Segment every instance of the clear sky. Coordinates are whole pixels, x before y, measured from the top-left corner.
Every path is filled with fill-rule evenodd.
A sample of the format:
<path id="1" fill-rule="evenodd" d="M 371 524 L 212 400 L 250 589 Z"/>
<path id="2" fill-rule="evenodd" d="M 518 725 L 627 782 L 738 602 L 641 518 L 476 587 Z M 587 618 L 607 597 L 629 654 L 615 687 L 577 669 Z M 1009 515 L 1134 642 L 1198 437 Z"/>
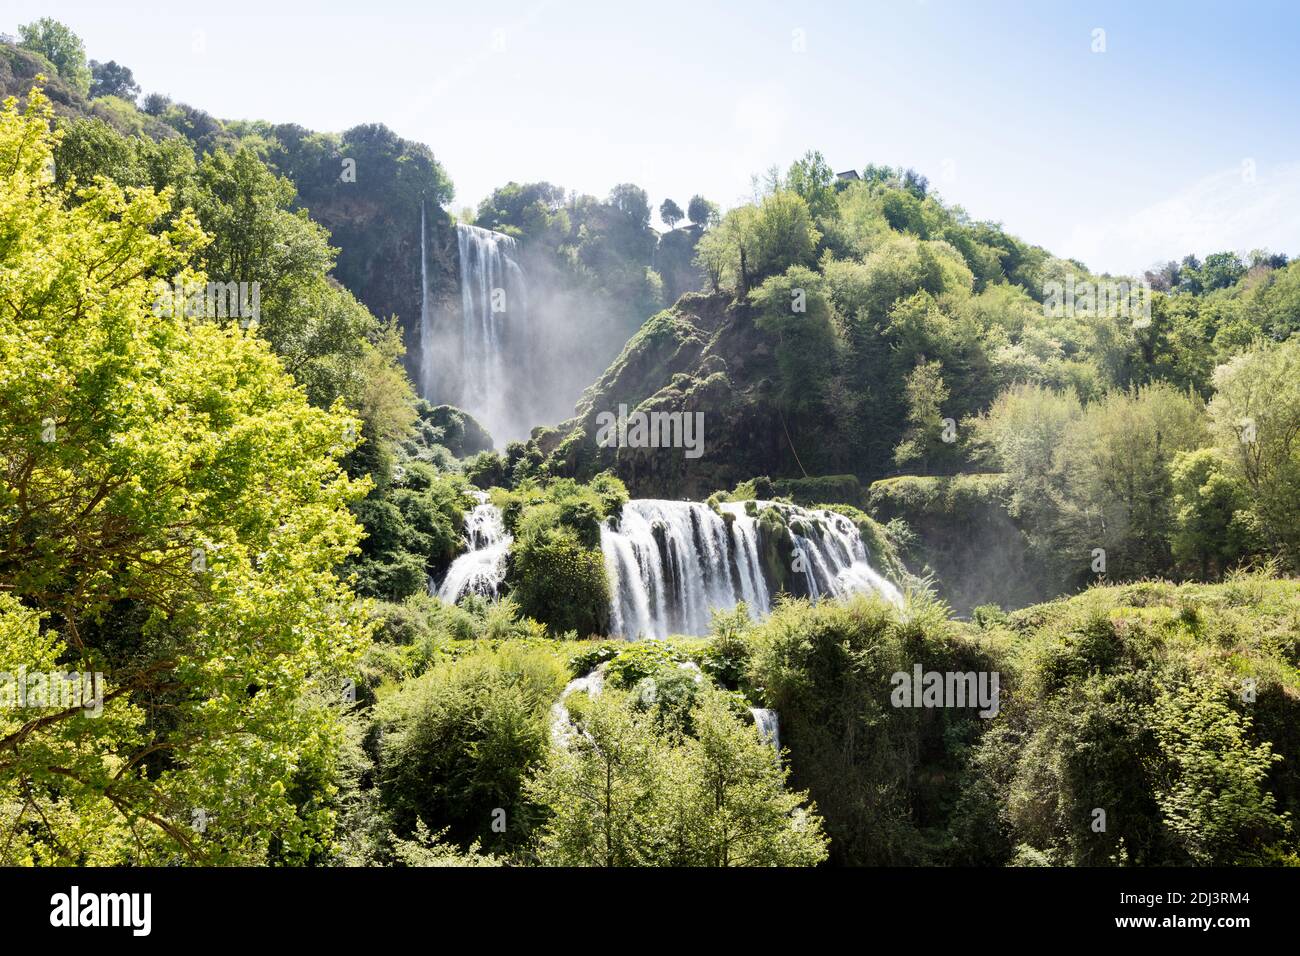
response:
<path id="1" fill-rule="evenodd" d="M 1300 4 L 1280 2 L 993 2 L 989 0 L 898 0 L 858 2 L 495 0 L 491 3 L 383 0 L 135 2 L 131 0 L 3 0 L 0 32 L 46 14 L 63 20 L 83 37 L 89 57 L 128 65 L 146 92 L 161 91 L 224 118 L 259 118 L 333 131 L 376 120 L 430 146 L 455 181 L 457 210 L 508 181 L 544 180 L 599 196 L 624 180 L 646 187 L 655 206 L 667 195 L 682 205 L 697 191 L 727 207 L 747 196 L 751 175 L 818 148 L 838 171 L 872 162 L 916 167 L 948 201 L 962 204 L 973 217 L 999 220 L 1021 237 L 1101 270 L 1132 271 L 1184 253 L 1262 247 L 1300 256 L 1300 134 L 1294 88 L 1300 49 Z"/>

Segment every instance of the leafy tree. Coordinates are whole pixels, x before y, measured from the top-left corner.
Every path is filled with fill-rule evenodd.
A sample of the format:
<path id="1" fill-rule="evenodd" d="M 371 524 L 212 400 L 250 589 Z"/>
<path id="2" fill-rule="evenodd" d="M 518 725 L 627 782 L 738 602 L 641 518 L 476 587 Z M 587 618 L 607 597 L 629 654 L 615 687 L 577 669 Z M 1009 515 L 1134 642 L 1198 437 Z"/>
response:
<path id="1" fill-rule="evenodd" d="M 752 726 L 738 719 L 724 693 L 711 688 L 703 692 L 691 723 L 693 734 L 685 740 L 686 817 L 694 828 L 690 849 L 699 865 L 718 867 L 735 866 L 812 866 L 824 860 L 827 853 L 821 820 L 805 792 L 789 792 L 785 787 L 788 772 L 772 748 L 759 739 Z"/>
<path id="2" fill-rule="evenodd" d="M 115 96 L 133 102 L 142 90 L 134 80 L 132 72 L 129 68 L 122 66 L 111 60 L 106 63 L 90 60 L 92 79 L 90 90 L 91 97 Z"/>
<path id="3" fill-rule="evenodd" d="M 67 25 L 45 16 L 31 23 L 19 26 L 19 46 L 42 55 L 54 66 L 60 76 L 85 96 L 91 90 L 91 71 L 87 64 L 84 47 L 80 38 Z"/>
<path id="4" fill-rule="evenodd" d="M 725 693 L 710 689 L 702 691 L 690 722 L 695 734 L 683 737 L 654 719 L 652 711 L 640 710 L 628 695 L 609 689 L 583 706 L 580 719 L 582 734 L 574 735 L 567 746 L 553 750 L 549 761 L 529 785 L 529 793 L 551 813 L 538 842 L 538 855 L 544 865 L 577 866 L 809 866 L 826 858 L 826 842 L 815 807 L 807 805 L 807 794 L 785 790 L 786 773 L 777 754 L 760 740 L 752 725 L 733 714 Z"/>
<path id="5" fill-rule="evenodd" d="M 919 461 L 922 473 L 928 473 L 930 462 L 945 449 L 943 407 L 949 396 L 949 391 L 944 382 L 941 364 L 936 361 L 919 363 L 907 378 L 905 387 L 908 429 L 903 440 L 895 450 L 894 461 L 901 466 L 913 461 Z"/>
<path id="6" fill-rule="evenodd" d="M 190 214 L 169 218 L 169 198 L 147 189 L 125 191 L 105 180 L 82 189 L 75 204 L 46 174 L 54 142 L 47 99 L 34 89 L 23 113 L 11 97 L 0 114 L 0 230 L 9 238 L 0 251 L 5 290 L 0 313 L 0 534 L 6 540 L 0 570 L 5 593 L 42 619 L 8 605 L 4 617 L 18 616 L 18 664 L 104 674 L 103 719 L 83 717 L 80 707 L 21 712 L 0 736 L 0 795 L 8 860 L 40 863 L 307 860 L 327 849 L 335 816 L 328 794 L 334 771 L 338 687 L 368 635 L 350 590 L 333 574 L 360 537 L 347 506 L 366 486 L 349 480 L 338 467 L 360 423 L 342 410 L 313 409 L 265 343 L 242 329 L 156 308 L 155 279 L 204 280 L 190 265 L 208 239 Z"/>
<path id="7" fill-rule="evenodd" d="M 809 151 L 804 157 L 791 165 L 786 177 L 786 186 L 804 199 L 814 219 L 820 219 L 832 213 L 835 208 L 835 175 L 819 151 Z"/>
<path id="8" fill-rule="evenodd" d="M 680 207 L 672 199 L 665 199 L 661 205 L 659 211 L 661 220 L 671 229 L 675 228 L 676 223 L 682 220 L 684 215 Z"/>
<path id="9" fill-rule="evenodd" d="M 510 646 L 495 651 L 480 649 L 458 659 L 441 662 L 420 677 L 406 682 L 380 705 L 376 719 L 383 732 L 378 771 L 381 799 L 391 829 L 400 836 L 415 834 L 420 823 L 432 828 L 445 828 L 449 839 L 464 846 L 475 840 L 491 849 L 506 849 L 524 844 L 537 815 L 523 794 L 524 780 L 546 759 L 550 733 L 548 713 L 565 682 L 566 672 L 558 657 L 544 650 Z"/>
<path id="10" fill-rule="evenodd" d="M 984 418 L 971 422 L 976 452 L 994 450 L 994 458 L 1014 479 L 1011 513 L 1021 519 L 1044 566 L 1056 567 L 1063 580 L 1081 583 L 1092 573 L 1091 555 L 1096 547 L 1106 551 L 1106 573 L 1130 577 L 1168 572 L 1173 564 L 1170 536 L 1174 519 L 1171 470 L 1176 454 L 1199 448 L 1206 439 L 1203 403 L 1194 395 L 1184 395 L 1164 382 L 1125 392 L 1112 392 L 1082 408 L 1074 397 L 1027 385 L 1003 393 Z"/>
<path id="11" fill-rule="evenodd" d="M 1200 282 L 1204 293 L 1232 286 L 1246 274 L 1246 267 L 1234 252 L 1221 252 L 1208 255 L 1200 271 Z"/>
<path id="12" fill-rule="evenodd" d="M 1277 813 L 1275 796 L 1266 789 L 1270 769 L 1283 759 L 1268 742 L 1256 743 L 1251 740 L 1251 720 L 1228 705 L 1219 687 L 1181 685 L 1165 689 L 1157 697 L 1153 725 L 1162 754 L 1169 765 L 1168 775 L 1158 785 L 1156 796 L 1164 823 L 1187 856 L 1198 866 L 1221 866 L 1243 861 L 1278 841 L 1289 830 L 1289 820 Z"/>
<path id="13" fill-rule="evenodd" d="M 603 633 L 607 624 L 608 604 L 608 583 L 603 559 L 598 548 L 583 543 L 571 529 L 559 528 L 534 528 L 515 541 L 508 579 L 512 592 L 526 614 L 543 621 L 560 631 L 574 630 L 583 635 Z"/>
<path id="14" fill-rule="evenodd" d="M 760 328 L 774 335 L 777 340 L 776 352 L 780 376 L 779 402 L 785 410 L 801 415 L 819 412 L 827 395 L 830 378 L 836 367 L 837 342 L 824 278 L 804 266 L 791 266 L 786 272 L 767 280 L 750 294 L 750 301 L 761 310 L 757 322 Z"/>
<path id="15" fill-rule="evenodd" d="M 1250 553 L 1255 545 L 1257 533 L 1250 518 L 1248 493 L 1245 485 L 1232 474 L 1230 465 L 1217 449 L 1201 448 L 1190 452 L 1181 452 L 1175 457 L 1172 467 L 1175 525 L 1170 537 L 1174 558 L 1195 568 L 1202 579 L 1210 578 L 1211 572 L 1222 574 Z"/>
<path id="16" fill-rule="evenodd" d="M 983 722 L 973 711 L 951 708 L 923 711 L 891 705 L 891 676 L 923 660 L 927 670 L 954 671 L 997 669 L 975 649 L 956 642 L 942 622 L 946 611 L 917 601 L 905 617 L 884 601 L 862 596 L 843 602 L 786 601 L 753 631 L 750 682 L 763 688 L 768 704 L 780 713 L 782 742 L 790 749 L 793 786 L 808 789 L 826 823 L 832 862 L 848 865 L 920 864 L 931 858 L 938 831 L 948 827 L 950 809 L 932 786 L 935 779 L 956 780 L 964 773 L 964 748 L 945 747 L 940 741 L 973 740 Z"/>
<path id="17" fill-rule="evenodd" d="M 611 191 L 609 197 L 609 204 L 626 216 L 631 222 L 640 227 L 648 226 L 650 219 L 650 209 L 648 197 L 645 190 L 633 184 L 617 184 Z"/>
<path id="18" fill-rule="evenodd" d="M 1249 488 L 1250 510 L 1271 548 L 1294 568 L 1300 568 L 1300 340 L 1293 338 L 1284 343 L 1243 353 L 1214 372 L 1215 394 L 1209 408 L 1218 449 L 1231 465 L 1231 472 Z"/>
<path id="19" fill-rule="evenodd" d="M 607 692 L 594 700 L 582 719 L 583 733 L 567 748 L 553 749 L 543 770 L 528 783 L 528 795 L 550 813 L 538 840 L 538 855 L 542 865 L 623 867 L 655 864 L 663 826 L 661 801 L 656 799 L 668 771 L 669 754 L 657 737 L 650 716 L 637 714 L 618 694 Z"/>
<path id="20" fill-rule="evenodd" d="M 717 207 L 700 195 L 695 194 L 688 203 L 687 215 L 691 223 L 702 228 L 713 224 L 718 215 Z"/>
<path id="21" fill-rule="evenodd" d="M 798 194 L 787 190 L 780 190 L 765 197 L 758 206 L 742 206 L 729 212 L 718 227 L 705 234 L 698 246 L 697 259 L 701 266 L 715 281 L 735 290 L 741 298 L 756 284 L 795 265 L 812 266 L 820 233 L 813 224 L 806 202 Z"/>
<path id="22" fill-rule="evenodd" d="M 1161 574 L 1171 566 L 1169 531 L 1173 519 L 1170 468 L 1176 453 L 1200 447 L 1206 438 L 1203 403 L 1195 396 L 1183 395 L 1168 385 L 1158 384 L 1124 393 L 1114 392 L 1086 407 L 1083 417 L 1066 433 L 1055 461 L 1064 495 L 1058 551 L 1063 561 L 1078 566 L 1080 575 L 1090 573 L 1092 549 L 1100 547 L 1106 551 L 1106 573 L 1135 578 L 1148 574 Z"/>
<path id="23" fill-rule="evenodd" d="M 162 116 L 171 105 L 172 101 L 168 96 L 155 92 L 145 96 L 141 107 L 143 112 L 151 116 Z"/>

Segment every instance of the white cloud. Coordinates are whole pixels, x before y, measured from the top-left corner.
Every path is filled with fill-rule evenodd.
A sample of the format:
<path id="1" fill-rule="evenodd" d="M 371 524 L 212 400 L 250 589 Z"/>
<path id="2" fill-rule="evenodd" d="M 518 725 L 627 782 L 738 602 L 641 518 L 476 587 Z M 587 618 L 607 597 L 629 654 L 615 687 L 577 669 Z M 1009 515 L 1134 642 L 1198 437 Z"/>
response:
<path id="1" fill-rule="evenodd" d="M 1079 223 L 1057 252 L 1081 260 L 1095 271 L 1136 274 L 1154 264 L 1194 253 L 1199 256 L 1222 250 L 1245 252 L 1258 248 L 1295 255 L 1300 254 L 1300 163 L 1256 167 L 1253 180 L 1244 164 L 1209 175 L 1167 199 L 1117 219 Z"/>

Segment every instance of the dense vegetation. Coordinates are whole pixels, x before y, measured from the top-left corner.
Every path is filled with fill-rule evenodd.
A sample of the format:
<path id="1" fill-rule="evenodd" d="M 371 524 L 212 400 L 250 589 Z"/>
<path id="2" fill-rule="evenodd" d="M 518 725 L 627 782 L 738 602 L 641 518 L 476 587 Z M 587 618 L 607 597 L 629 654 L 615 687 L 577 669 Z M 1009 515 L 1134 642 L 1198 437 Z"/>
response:
<path id="1" fill-rule="evenodd" d="M 754 201 L 722 214 L 702 197 L 660 205 L 664 236 L 651 229 L 648 195 L 627 183 L 602 201 L 543 183 L 505 185 L 461 219 L 516 236 L 554 311 L 600 303 L 602 348 L 617 357 L 581 398 L 575 418 L 498 451 L 468 412 L 418 400 L 403 365 L 420 265 L 412 209 L 447 231 L 452 182 L 429 150 L 373 125 L 329 135 L 287 125 L 225 121 L 138 88 L 127 66 L 88 61 L 75 33 L 45 19 L 0 46 L 0 81 L 11 91 L 0 120 L 0 694 L 24 671 L 37 702 L 0 708 L 0 864 L 570 865 L 1294 865 L 1300 845 L 1300 583 L 1300 264 L 1271 253 L 1190 257 L 1149 272 L 1149 317 L 1130 287 L 1118 308 L 1055 308 L 1053 285 L 1111 282 L 944 205 L 915 172 L 868 165 L 856 180 L 837 179 L 816 152 L 757 183 Z M 810 603 L 791 571 L 786 507 L 762 512 L 760 549 L 779 601 L 761 622 L 741 608 L 716 612 L 708 637 L 605 641 L 611 599 L 599 531 L 635 495 L 738 502 L 766 499 L 832 508 L 853 520 L 878 567 L 908 587 L 901 606 L 866 597 Z M 444 604 L 427 587 L 461 551 L 475 490 L 488 493 L 513 539 L 501 594 Z M 706 414 L 704 457 L 595 445 L 595 415 L 618 406 Z M 914 671 L 997 676 L 996 707 L 900 706 L 894 679 Z M 91 716 L 34 679 L 48 673 L 101 674 L 102 713 Z M 259 282 L 256 310 L 214 314 L 189 291 L 242 280 Z M 759 707 L 780 714 L 780 750 L 755 731 Z"/>

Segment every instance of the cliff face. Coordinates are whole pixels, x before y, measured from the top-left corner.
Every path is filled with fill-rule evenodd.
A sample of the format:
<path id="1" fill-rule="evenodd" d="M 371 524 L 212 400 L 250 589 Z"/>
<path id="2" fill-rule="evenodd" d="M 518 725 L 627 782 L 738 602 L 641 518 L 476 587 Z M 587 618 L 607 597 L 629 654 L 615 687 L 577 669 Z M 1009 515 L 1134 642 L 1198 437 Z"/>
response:
<path id="1" fill-rule="evenodd" d="M 938 477 L 902 476 L 874 482 L 869 488 L 867 505 L 874 518 L 882 522 L 901 518 L 911 531 L 911 539 L 903 555 L 911 569 L 933 572 L 937 588 L 958 614 L 967 614 L 980 605 L 992 603 L 1007 607 L 1021 607 L 1051 598 L 1058 590 L 1030 549 L 1027 538 L 1009 510 L 1010 480 L 1003 474 L 989 473 Z"/>
<path id="2" fill-rule="evenodd" d="M 407 348 L 405 363 L 412 380 L 418 382 L 421 351 L 421 247 L 419 206 L 401 208 L 389 203 L 374 202 L 339 189 L 335 196 L 311 196 L 306 202 L 313 218 L 330 229 L 333 243 L 340 249 L 334 274 L 378 317 L 398 316 Z M 428 307 L 433 314 L 444 315 L 459 311 L 458 254 L 454 224 L 445 210 L 437 206 L 426 206 L 426 243 L 429 295 Z"/>
<path id="3" fill-rule="evenodd" d="M 281 127 L 276 130 L 285 150 L 279 164 L 298 188 L 299 200 L 314 220 L 329 228 L 332 244 L 339 249 L 334 275 L 379 319 L 397 316 L 407 348 L 405 365 L 417 383 L 421 351 L 421 205 L 425 215 L 425 247 L 428 274 L 429 308 L 435 315 L 459 314 L 458 254 L 455 226 L 441 203 L 436 164 L 427 147 L 403 140 L 381 126 L 362 126 L 344 133 L 323 155 L 306 157 L 310 150 L 298 144 L 306 131 Z M 346 161 L 354 164 L 354 176 L 345 180 L 339 173 Z"/>
<path id="4" fill-rule="evenodd" d="M 801 474 L 783 431 L 780 415 L 770 397 L 774 366 L 771 340 L 756 328 L 747 310 L 724 295 L 686 294 L 672 307 L 650 318 L 625 347 L 621 355 L 585 393 L 574 418 L 555 429 L 535 431 L 534 440 L 553 472 L 585 478 L 611 468 L 638 497 L 700 498 L 761 473 L 783 478 Z M 682 447 L 603 447 L 596 442 L 603 416 L 618 416 L 622 404 L 628 412 L 700 414 L 703 427 L 700 455 L 693 457 Z"/>

